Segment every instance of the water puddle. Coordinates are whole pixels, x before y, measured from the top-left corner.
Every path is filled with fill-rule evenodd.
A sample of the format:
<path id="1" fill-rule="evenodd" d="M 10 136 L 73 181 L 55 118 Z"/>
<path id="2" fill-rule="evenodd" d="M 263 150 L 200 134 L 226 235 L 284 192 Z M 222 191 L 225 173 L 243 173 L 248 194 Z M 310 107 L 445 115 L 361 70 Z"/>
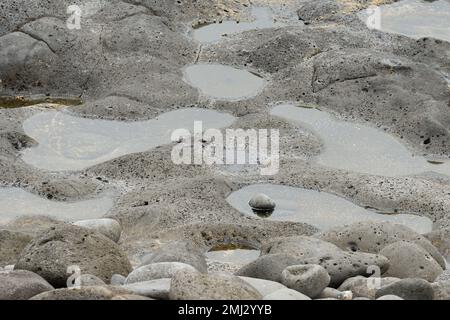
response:
<path id="1" fill-rule="evenodd" d="M 332 194 L 299 188 L 285 186 L 265 184 L 248 186 L 231 194 L 227 199 L 228 203 L 241 212 L 252 216 L 279 221 L 303 222 L 314 226 L 323 231 L 335 227 L 354 223 L 362 221 L 386 221 L 405 225 L 422 234 L 432 231 L 432 221 L 428 218 L 407 214 L 386 215 L 367 210 L 352 203 L 345 199 Z M 254 212 L 248 203 L 253 196 L 260 193 L 263 193 L 275 201 L 276 205 L 275 210 L 271 213 L 263 216 Z"/>
<path id="2" fill-rule="evenodd" d="M 253 97 L 259 94 L 266 85 L 266 81 L 261 77 L 248 71 L 218 64 L 196 64 L 186 68 L 184 72 L 184 81 L 190 85 L 200 90 L 202 94 L 211 98 L 219 100 L 229 100 L 234 101 L 241 100 Z"/>
<path id="3" fill-rule="evenodd" d="M 50 171 L 66 171 L 81 170 L 128 154 L 143 152 L 159 146 L 171 143 L 171 135 L 174 130 L 182 128 L 193 131 L 194 121 L 202 121 L 203 129 L 228 127 L 236 119 L 230 115 L 209 110 L 191 108 L 193 109 L 182 109 L 166 113 L 152 120 L 137 122 L 126 122 L 81 118 L 64 111 L 60 112 L 52 111 L 37 114 L 26 120 L 23 125 L 25 133 L 39 143 L 36 147 L 23 150 L 21 156 L 25 162 L 35 167 Z"/>
<path id="4" fill-rule="evenodd" d="M 271 110 L 271 114 L 307 127 L 317 134 L 323 141 L 324 147 L 322 152 L 316 159 L 318 163 L 324 166 L 362 173 L 387 176 L 400 176 L 425 173 L 431 171 L 447 175 L 450 175 L 450 163 L 437 162 L 429 161 L 421 156 L 414 156 L 402 143 L 392 136 L 378 129 L 356 123 L 343 121 L 335 118 L 326 112 L 311 108 L 303 108 L 288 104 L 278 106 Z"/>
<path id="5" fill-rule="evenodd" d="M 76 202 L 59 202 L 45 199 L 19 188 L 7 187 L 0 187 L 0 222 L 6 222 L 22 216 L 30 216 L 37 215 L 46 216 L 65 221 L 71 221 L 100 218 L 102 217 L 113 207 L 114 203 L 112 199 L 107 197 Z"/>
<path id="6" fill-rule="evenodd" d="M 228 263 L 236 265 L 245 265 L 257 259 L 260 255 L 260 251 L 246 246 L 238 245 L 225 245 L 213 247 L 210 251 L 206 253 L 206 256 L 209 261 L 224 263 Z"/>
<path id="7" fill-rule="evenodd" d="M 430 1 L 412 0 L 404 0 L 392 4 L 379 6 L 379 10 L 368 9 L 363 11 L 359 14 L 360 18 L 368 24 L 368 26 L 372 26 L 379 30 L 403 35 L 417 39 L 425 37 L 430 37 L 450 42 L 450 2 L 446 0 Z"/>
<path id="8" fill-rule="evenodd" d="M 81 99 L 76 97 L 60 97 L 38 96 L 33 96 L 29 97 L 21 96 L 0 96 L 0 109 L 11 108 L 17 108 L 30 106 L 44 104 L 51 104 L 65 106 L 75 106 L 80 105 L 83 103 Z"/>
<path id="9" fill-rule="evenodd" d="M 261 29 L 276 28 L 282 27 L 288 25 L 284 17 L 279 17 L 270 7 L 253 7 L 251 12 L 252 18 L 251 22 L 227 21 L 219 22 L 207 25 L 194 29 L 192 35 L 194 39 L 202 43 L 212 43 L 217 42 L 229 35 L 240 33 L 251 30 Z M 299 23 L 298 18 L 297 18 L 295 23 Z"/>

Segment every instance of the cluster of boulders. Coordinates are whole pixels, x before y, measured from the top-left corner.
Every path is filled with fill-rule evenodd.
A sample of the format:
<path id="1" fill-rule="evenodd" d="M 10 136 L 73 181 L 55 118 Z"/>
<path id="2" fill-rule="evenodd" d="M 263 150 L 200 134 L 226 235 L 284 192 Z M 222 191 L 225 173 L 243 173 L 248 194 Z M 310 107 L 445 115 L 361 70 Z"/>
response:
<path id="1" fill-rule="evenodd" d="M 255 300 L 309 300 L 313 299 L 342 300 L 364 300 L 368 299 L 391 300 L 415 300 L 450 299 L 450 272 L 446 268 L 446 260 L 427 238 L 401 225 L 382 222 L 363 222 L 341 227 L 309 237 L 301 235 L 276 238 L 261 244 L 261 256 L 232 274 L 228 272 L 209 272 L 204 249 L 189 240 L 172 241 L 153 250 L 141 258 L 141 265 L 132 267 L 126 254 L 118 243 L 121 233 L 120 224 L 111 218 L 56 225 L 32 238 L 19 233 L 4 230 L 0 231 L 0 261 L 3 266 L 0 272 L 0 299 L 66 300 L 79 299 L 127 300 L 144 299 L 168 299 L 177 300 L 206 299 Z"/>

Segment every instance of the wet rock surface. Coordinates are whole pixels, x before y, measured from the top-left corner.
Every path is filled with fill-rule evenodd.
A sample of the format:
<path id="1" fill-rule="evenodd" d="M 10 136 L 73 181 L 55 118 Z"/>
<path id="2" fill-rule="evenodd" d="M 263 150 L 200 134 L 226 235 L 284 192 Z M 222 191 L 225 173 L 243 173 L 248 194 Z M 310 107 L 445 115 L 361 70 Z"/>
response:
<path id="1" fill-rule="evenodd" d="M 106 191 L 115 201 L 97 216 L 87 206 L 68 219 L 72 223 L 82 219 L 113 219 L 116 223 L 77 222 L 88 229 L 62 223 L 43 209 L 36 213 L 6 212 L 15 220 L 6 221 L 0 214 L 0 268 L 10 265 L 35 272 L 59 290 L 53 290 L 34 276 L 11 283 L 23 289 L 17 298 L 26 298 L 44 288 L 35 300 L 58 299 L 64 300 L 81 299 L 129 300 L 138 299 L 313 299 L 283 286 L 281 275 L 286 268 L 298 265 L 321 265 L 332 279 L 329 286 L 359 298 L 435 299 L 448 297 L 449 288 L 442 272 L 449 256 L 450 190 L 448 175 L 440 173 L 419 172 L 413 175 L 388 176 L 356 172 L 318 164 L 317 157 L 325 149 L 320 136 L 308 126 L 275 116 L 269 111 L 278 104 L 287 103 L 323 110 L 340 120 L 371 127 L 393 137 L 411 153 L 429 160 L 430 167 L 446 166 L 449 159 L 449 59 L 450 43 L 429 37 L 416 39 L 369 29 L 357 14 L 373 2 L 367 1 L 316 1 L 288 0 L 281 9 L 272 1 L 225 0 L 147 1 L 95 1 L 3 0 L 0 11 L 0 186 L 23 189 L 50 203 L 72 203 L 100 198 Z M 75 118 L 127 122 L 151 121 L 168 112 L 193 108 L 211 110 L 236 118 L 231 128 L 280 129 L 280 170 L 275 176 L 261 176 L 255 168 L 246 166 L 175 165 L 171 159 L 172 143 L 111 158 L 77 170 L 52 172 L 50 164 L 40 169 L 23 160 L 23 154 L 39 145 L 37 141 L 26 134 L 23 124 L 29 119 L 49 111 L 63 111 Z M 301 188 L 334 194 L 378 214 L 413 214 L 431 219 L 435 230 L 425 235 L 391 223 L 365 222 L 319 233 L 317 228 L 304 222 L 270 221 L 243 215 L 228 204 L 226 198 L 233 192 L 256 183 L 266 183 Z M 184 79 L 186 67 L 196 65 L 221 65 L 246 72 L 265 83 L 248 94 L 226 100 L 204 94 Z M 262 256 L 238 270 L 235 276 L 209 273 L 205 255 L 211 247 L 226 243 L 243 243 L 262 252 Z M 277 18 L 270 27 L 224 35 L 216 43 L 198 43 L 192 35 L 194 28 L 226 21 L 252 22 L 252 5 L 269 6 Z M 123 285 L 132 271 L 130 261 L 135 267 L 166 263 L 184 263 L 201 272 L 180 275 L 160 270 L 133 283 Z M 373 290 L 367 286 L 374 266 L 399 278 L 410 277 L 428 279 L 401 279 L 381 278 L 382 289 Z M 67 289 L 67 266 L 78 264 L 84 277 L 79 279 L 86 287 Z M 80 29 L 68 29 L 67 6 L 76 4 L 83 9 Z M 277 282 L 280 286 L 247 283 L 236 275 L 250 276 Z M 318 297 L 343 300 L 343 296 L 326 288 Z M 76 139 L 81 147 L 71 149 L 72 155 L 83 154 L 83 139 Z M 281 24 L 283 12 L 294 18 L 295 23 Z M 10 291 L 0 281 L 0 293 Z M 214 267 L 222 271 L 228 267 L 220 264 Z"/>

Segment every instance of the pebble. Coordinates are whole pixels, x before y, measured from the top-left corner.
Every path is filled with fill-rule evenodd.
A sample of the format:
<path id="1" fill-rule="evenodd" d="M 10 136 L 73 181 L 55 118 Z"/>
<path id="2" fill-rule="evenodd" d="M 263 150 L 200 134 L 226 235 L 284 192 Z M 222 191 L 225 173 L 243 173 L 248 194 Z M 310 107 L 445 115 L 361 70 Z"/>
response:
<path id="1" fill-rule="evenodd" d="M 129 274 L 125 281 L 125 284 L 129 284 L 133 283 L 153 280 L 165 278 L 172 278 L 175 273 L 179 271 L 189 271 L 193 272 L 198 271 L 190 265 L 184 263 L 174 262 L 161 262 L 143 266 L 136 269 Z"/>
<path id="2" fill-rule="evenodd" d="M 318 265 L 295 265 L 287 267 L 282 273 L 281 281 L 284 285 L 291 289 L 295 290 L 311 298 L 316 298 L 330 283 L 331 278 L 326 270 L 322 267 Z"/>
<path id="3" fill-rule="evenodd" d="M 23 270 L 16 270 L 12 271 L 0 271 L 0 300 L 26 300 L 34 296 L 43 292 L 49 291 L 54 289 L 47 281 L 40 276 L 32 272 Z"/>
<path id="4" fill-rule="evenodd" d="M 169 299 L 169 294 L 171 283 L 171 279 L 166 278 L 164 279 L 159 279 L 147 281 L 139 282 L 128 284 L 123 285 L 122 288 L 132 292 L 137 295 L 148 297 L 154 299 L 158 299 L 165 300 Z"/>
<path id="5" fill-rule="evenodd" d="M 249 204 L 252 209 L 260 211 L 272 211 L 275 209 L 276 205 L 274 201 L 268 196 L 264 194 L 260 193 L 256 194 L 250 199 Z"/>

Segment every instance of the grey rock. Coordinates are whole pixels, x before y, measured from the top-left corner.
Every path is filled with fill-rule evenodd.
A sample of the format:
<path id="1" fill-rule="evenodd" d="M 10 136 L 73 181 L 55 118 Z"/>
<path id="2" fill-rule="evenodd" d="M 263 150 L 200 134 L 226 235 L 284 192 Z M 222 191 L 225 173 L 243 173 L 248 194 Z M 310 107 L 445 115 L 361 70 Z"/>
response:
<path id="1" fill-rule="evenodd" d="M 174 262 L 161 262 L 143 266 L 136 269 L 131 272 L 125 280 L 125 284 L 129 284 L 133 283 L 153 280 L 165 278 L 172 278 L 176 272 L 180 271 L 193 272 L 198 271 L 190 265 L 184 263 Z"/>
<path id="2" fill-rule="evenodd" d="M 233 275 L 222 273 L 214 274 L 204 274 L 197 272 L 179 272 L 172 278 L 170 292 L 169 296 L 171 300 L 260 300 L 262 297 L 259 292 L 248 283 Z"/>
<path id="3" fill-rule="evenodd" d="M 32 238 L 31 236 L 18 232 L 14 232 L 6 230 L 0 230 L 0 266 L 4 266 L 16 263 L 19 256 L 21 252 L 31 240 Z"/>
<path id="4" fill-rule="evenodd" d="M 439 281 L 441 282 L 436 282 L 431 284 L 432 287 L 434 292 L 434 300 L 450 300 L 450 281 Z"/>
<path id="5" fill-rule="evenodd" d="M 270 294 L 279 290 L 285 289 L 289 289 L 287 287 L 278 282 L 267 280 L 255 278 L 240 276 L 239 278 L 250 284 L 253 287 L 263 296 L 266 296 Z"/>
<path id="6" fill-rule="evenodd" d="M 271 301 L 280 300 L 311 300 L 309 297 L 295 290 L 294 290 L 286 288 L 285 289 L 281 289 L 267 295 L 263 297 L 263 300 L 273 300 Z"/>
<path id="7" fill-rule="evenodd" d="M 339 290 L 329 287 L 328 287 L 323 290 L 322 291 L 316 298 L 319 299 L 333 298 L 334 299 L 342 300 L 342 297 L 343 299 L 345 293 Z"/>
<path id="8" fill-rule="evenodd" d="M 264 194 L 256 194 L 250 199 L 249 203 L 250 207 L 251 207 L 256 210 L 274 210 L 276 206 L 276 203 L 268 196 Z"/>
<path id="9" fill-rule="evenodd" d="M 162 262 L 178 262 L 188 264 L 192 266 L 196 269 L 201 272 L 207 272 L 207 265 L 206 258 L 203 251 L 199 247 L 193 243 L 189 241 L 174 241 L 167 244 L 142 258 L 141 266 Z"/>
<path id="10" fill-rule="evenodd" d="M 122 230 L 121 225 L 116 220 L 112 219 L 108 219 L 104 218 L 106 219 L 101 219 L 83 220 L 75 222 L 74 225 L 86 228 L 104 235 L 115 242 L 119 242 Z"/>
<path id="11" fill-rule="evenodd" d="M 26 300 L 34 296 L 43 292 L 49 291 L 54 289 L 47 281 L 38 275 L 34 273 L 28 271 L 22 270 L 16 270 L 14 271 L 0 271 L 0 300 Z"/>
<path id="12" fill-rule="evenodd" d="M 332 243 L 344 250 L 357 252 L 358 251 L 377 254 L 386 246 L 402 240 L 413 242 L 425 249 L 439 263 L 442 268 L 445 268 L 445 260 L 439 252 L 428 239 L 407 227 L 403 225 L 386 222 L 376 222 L 368 221 L 366 222 L 359 222 L 351 225 L 339 227 L 317 234 L 316 237 Z"/>
<path id="13" fill-rule="evenodd" d="M 378 290 L 376 294 L 376 298 L 388 295 L 394 295 L 399 297 L 405 300 L 433 300 L 434 296 L 434 291 L 430 283 L 425 280 L 421 279 L 403 279 L 386 286 L 384 286 Z"/>
<path id="14" fill-rule="evenodd" d="M 150 300 L 154 300 L 154 299 L 143 296 L 130 294 L 125 294 L 123 295 L 119 295 L 115 296 L 110 300 L 116 300 L 129 301 L 127 300 L 136 301 L 144 300 L 146 301 Z"/>
<path id="15" fill-rule="evenodd" d="M 161 299 L 165 300 L 169 299 L 169 293 L 171 285 L 171 279 L 167 278 L 163 279 L 159 279 L 147 281 L 132 283 L 121 287 L 136 294 L 142 296 L 148 297 L 154 299 Z"/>
<path id="16" fill-rule="evenodd" d="M 296 265 L 287 267 L 282 273 L 282 283 L 289 288 L 297 291 L 311 298 L 317 297 L 329 284 L 331 279 L 327 271 L 322 267 L 318 265 Z"/>
<path id="17" fill-rule="evenodd" d="M 379 252 L 380 254 L 387 257 L 390 263 L 389 269 L 383 274 L 386 276 L 401 278 L 421 278 L 433 283 L 437 277 L 444 271 L 440 266 L 426 250 L 419 246 L 413 243 L 404 241 L 400 241 L 389 245 Z"/>
<path id="18" fill-rule="evenodd" d="M 444 257 L 446 259 L 450 262 L 450 228 L 441 228 L 443 229 L 438 229 L 434 230 L 430 233 L 426 234 L 425 236 L 439 251 Z"/>
<path id="19" fill-rule="evenodd" d="M 98 277 L 106 283 L 109 283 L 113 274 L 128 274 L 131 270 L 131 266 L 126 255 L 118 245 L 103 235 L 77 226 L 64 224 L 53 227 L 34 238 L 23 251 L 20 256 L 15 268 L 32 271 L 40 275 L 55 287 L 62 287 L 66 286 L 67 278 L 69 277 L 68 268 L 72 266 L 78 266 L 82 274 L 91 274 Z"/>
<path id="20" fill-rule="evenodd" d="M 66 288 L 49 291 L 39 294 L 31 298 L 30 300 L 111 300 L 118 296 L 128 295 L 133 293 L 122 288 L 115 287 L 111 286 L 93 286 L 89 287 L 84 287 Z"/>
<path id="21" fill-rule="evenodd" d="M 351 277 L 361 275 L 369 275 L 368 267 L 373 266 L 377 266 L 383 274 L 387 269 L 389 264 L 388 259 L 380 255 L 371 254 L 359 252 L 350 252 L 344 251 L 333 244 L 316 238 L 301 236 L 295 236 L 275 239 L 264 244 L 261 249 L 262 254 L 274 254 L 281 253 L 296 257 L 299 265 L 308 264 L 316 264 L 321 266 L 327 271 L 331 278 L 330 287 L 338 287 L 342 282 Z M 280 278 L 275 278 L 276 281 Z"/>
<path id="22" fill-rule="evenodd" d="M 347 279 L 337 290 L 344 291 L 351 291 L 354 297 L 363 297 L 371 299 L 375 299 L 376 294 L 377 290 L 384 286 L 400 281 L 400 279 L 391 277 L 381 278 L 372 277 L 368 278 L 359 276 Z"/>
<path id="23" fill-rule="evenodd" d="M 448 270 L 444 270 L 435 280 L 435 282 L 450 282 L 450 269 L 446 269 Z"/>
<path id="24" fill-rule="evenodd" d="M 112 285 L 119 286 L 125 284 L 126 278 L 127 277 L 117 274 L 113 274 L 115 275 L 112 275 L 110 283 Z"/>

